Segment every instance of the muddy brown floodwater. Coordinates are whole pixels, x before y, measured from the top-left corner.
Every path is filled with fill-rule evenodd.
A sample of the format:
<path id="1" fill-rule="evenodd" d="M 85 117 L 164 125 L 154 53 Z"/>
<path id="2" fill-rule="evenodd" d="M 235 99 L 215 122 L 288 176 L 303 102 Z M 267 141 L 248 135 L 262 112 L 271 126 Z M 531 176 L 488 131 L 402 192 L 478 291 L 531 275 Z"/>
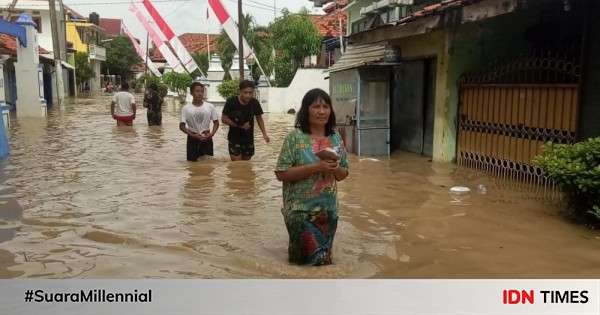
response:
<path id="1" fill-rule="evenodd" d="M 543 200 L 534 194 L 494 180 L 490 177 L 448 164 L 430 163 L 427 158 L 405 153 L 395 154 L 389 159 L 361 159 L 352 155 L 350 177 L 340 184 L 341 219 L 334 247 L 334 265 L 316 268 L 293 266 L 287 263 L 287 235 L 280 211 L 282 185 L 274 178 L 273 169 L 284 135 L 292 129 L 293 115 L 267 114 L 266 120 L 272 141 L 268 146 L 257 136 L 257 154 L 251 162 L 228 162 L 225 128 L 220 129 L 215 145 L 216 157 L 194 163 L 185 162 L 185 137 L 178 129 L 178 109 L 166 107 L 163 127 L 147 127 L 144 109 L 140 112 L 133 128 L 117 128 L 110 117 L 106 97 L 98 100 L 81 99 L 68 104 L 64 110 L 52 109 L 47 119 L 13 119 L 10 134 L 12 153 L 0 166 L 0 277 L 58 278 L 269 278 L 460 277 L 489 277 L 600 276 L 600 234 L 569 222 L 560 215 L 556 205 Z M 474 188 L 482 183 L 488 192 L 480 195 L 475 188 L 468 198 L 456 204 L 448 193 L 450 186 L 461 185 Z"/>

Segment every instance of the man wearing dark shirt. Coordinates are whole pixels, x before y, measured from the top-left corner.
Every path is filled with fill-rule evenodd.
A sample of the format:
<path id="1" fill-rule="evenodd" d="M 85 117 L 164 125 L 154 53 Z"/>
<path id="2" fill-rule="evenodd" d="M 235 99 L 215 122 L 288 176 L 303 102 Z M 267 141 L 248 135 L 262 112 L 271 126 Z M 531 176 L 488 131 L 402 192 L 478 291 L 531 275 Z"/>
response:
<path id="1" fill-rule="evenodd" d="M 228 140 L 229 142 L 229 152 L 232 161 L 246 160 L 250 160 L 254 154 L 254 117 L 255 117 L 266 143 L 271 142 L 266 131 L 264 121 L 262 117 L 263 111 L 259 102 L 253 97 L 255 89 L 254 83 L 247 80 L 242 80 L 239 85 L 239 95 L 228 99 L 225 104 L 222 115 L 222 122 L 229 126 Z"/>

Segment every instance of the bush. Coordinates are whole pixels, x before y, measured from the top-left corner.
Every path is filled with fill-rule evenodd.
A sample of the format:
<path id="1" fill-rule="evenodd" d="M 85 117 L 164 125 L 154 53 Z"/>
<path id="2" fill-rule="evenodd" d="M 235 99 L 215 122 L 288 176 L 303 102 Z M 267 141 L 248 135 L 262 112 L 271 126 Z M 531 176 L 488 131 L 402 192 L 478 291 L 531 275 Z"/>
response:
<path id="1" fill-rule="evenodd" d="M 596 138 L 592 138 L 582 142 L 570 145 L 556 144 L 549 143 L 544 146 L 544 152 L 534 159 L 535 164 L 539 166 L 546 174 L 546 175 L 556 183 L 566 195 L 568 202 L 569 210 L 579 217 L 589 219 L 596 224 L 600 223 L 600 137 Z"/>
<path id="2" fill-rule="evenodd" d="M 193 83 L 193 79 L 188 73 L 184 73 L 169 72 L 163 75 L 163 82 L 173 91 L 177 93 L 182 100 L 185 100 L 189 86 Z"/>
<path id="3" fill-rule="evenodd" d="M 82 83 L 87 81 L 94 77 L 95 73 L 92 68 L 89 61 L 89 57 L 87 53 L 81 52 L 77 52 L 75 55 L 75 69 L 76 75 L 78 82 Z"/>
<path id="4" fill-rule="evenodd" d="M 275 78 L 275 82 L 277 87 L 288 87 L 291 83 L 296 73 L 297 69 L 293 62 L 290 58 L 283 56 L 279 56 L 281 57 L 277 57 L 274 63 Z"/>
<path id="5" fill-rule="evenodd" d="M 239 93 L 239 82 L 241 82 L 237 79 L 232 79 L 234 80 L 227 80 L 222 82 L 218 87 L 218 92 L 222 97 L 226 99 L 233 96 L 237 96 Z"/>
<path id="6" fill-rule="evenodd" d="M 150 84 L 151 83 L 155 83 L 158 87 L 159 92 L 161 95 L 161 97 L 165 97 L 168 93 L 168 86 L 164 83 L 162 82 L 160 78 L 155 76 L 152 74 L 148 73 L 141 76 L 136 82 L 140 85 L 138 86 L 143 86 L 145 81 L 146 82 L 146 86 Z"/>

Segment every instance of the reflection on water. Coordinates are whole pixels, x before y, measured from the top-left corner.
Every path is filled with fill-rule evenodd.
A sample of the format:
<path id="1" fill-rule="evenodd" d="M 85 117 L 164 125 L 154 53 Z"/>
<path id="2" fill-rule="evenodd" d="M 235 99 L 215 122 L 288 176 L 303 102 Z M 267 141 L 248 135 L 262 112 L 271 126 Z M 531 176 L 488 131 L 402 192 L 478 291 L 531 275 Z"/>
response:
<path id="1" fill-rule="evenodd" d="M 536 199 L 534 195 L 518 189 L 510 189 L 489 177 L 447 164 L 430 163 L 427 159 L 409 154 L 397 154 L 388 159 L 351 158 L 351 176 L 340 185 L 341 222 L 336 237 L 334 265 L 318 268 L 292 266 L 287 263 L 287 235 L 281 214 L 281 184 L 274 179 L 273 169 L 284 135 L 291 130 L 294 116 L 270 114 L 265 117 L 273 143 L 267 145 L 257 136 L 257 153 L 251 162 L 230 163 L 227 150 L 226 127 L 220 130 L 215 141 L 215 155 L 194 163 L 185 161 L 185 136 L 178 130 L 178 114 L 175 108 L 167 108 L 162 127 L 148 127 L 142 110 L 132 128 L 117 128 L 110 117 L 107 99 L 97 101 L 83 100 L 68 104 L 64 111 L 52 110 L 44 120 L 15 119 L 10 135 L 12 155 L 0 165 L 0 277 L 31 277 L 54 278 L 80 277 L 135 278 L 141 277 L 264 278 L 292 277 L 296 278 L 515 275 L 540 276 L 553 274 L 600 276 L 600 237 L 597 233 L 568 223 L 557 213 L 557 207 Z M 472 188 L 467 203 L 453 203 L 449 190 L 456 185 Z M 486 194 L 477 193 L 479 185 L 486 187 Z"/>

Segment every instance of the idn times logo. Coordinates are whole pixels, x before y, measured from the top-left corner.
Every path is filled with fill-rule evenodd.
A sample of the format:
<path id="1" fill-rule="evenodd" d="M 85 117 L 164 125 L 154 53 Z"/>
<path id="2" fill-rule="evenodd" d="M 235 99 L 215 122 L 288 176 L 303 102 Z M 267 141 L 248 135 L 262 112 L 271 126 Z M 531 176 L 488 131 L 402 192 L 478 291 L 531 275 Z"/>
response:
<path id="1" fill-rule="evenodd" d="M 534 304 L 538 303 L 549 304 L 585 304 L 589 302 L 589 291 L 585 290 L 541 290 L 537 292 L 533 290 L 506 289 L 502 291 L 502 304 Z"/>

